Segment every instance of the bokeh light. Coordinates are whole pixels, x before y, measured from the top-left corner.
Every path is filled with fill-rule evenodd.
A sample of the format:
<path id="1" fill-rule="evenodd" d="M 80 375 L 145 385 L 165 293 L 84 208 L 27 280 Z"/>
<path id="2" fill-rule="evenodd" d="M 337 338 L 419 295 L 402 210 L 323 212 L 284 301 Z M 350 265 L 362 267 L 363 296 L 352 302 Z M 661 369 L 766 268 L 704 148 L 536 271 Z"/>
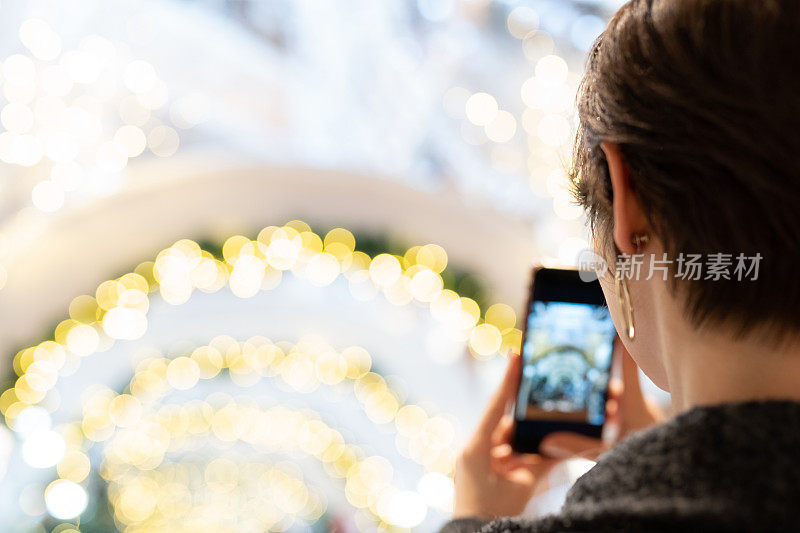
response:
<path id="1" fill-rule="evenodd" d="M 55 518 L 60 519 L 71 519 L 76 517 L 84 511 L 88 502 L 88 495 L 83 487 L 71 481 L 61 479 L 53 482 L 49 485 L 45 491 L 45 500 L 48 512 Z"/>
<path id="2" fill-rule="evenodd" d="M 587 246 L 582 213 L 568 194 L 565 167 L 576 126 L 574 106 L 583 60 L 609 15 L 608 5 L 591 2 L 412 0 L 360 9 L 240 0 L 175 4 L 158 0 L 121 7 L 78 0 L 68 15 L 58 3 L 2 0 L 0 18 L 5 37 L 0 56 L 0 312 L 8 364 L 0 401 L 0 481 L 7 496 L 0 528 L 69 533 L 84 531 L 285 531 L 336 528 L 345 531 L 434 531 L 452 511 L 455 456 L 509 352 L 521 339 L 514 290 L 525 291 L 519 266 L 544 258 L 571 264 Z M 226 183 L 209 198 L 210 183 Z M 498 275 L 498 262 L 510 265 L 507 274 Z"/>

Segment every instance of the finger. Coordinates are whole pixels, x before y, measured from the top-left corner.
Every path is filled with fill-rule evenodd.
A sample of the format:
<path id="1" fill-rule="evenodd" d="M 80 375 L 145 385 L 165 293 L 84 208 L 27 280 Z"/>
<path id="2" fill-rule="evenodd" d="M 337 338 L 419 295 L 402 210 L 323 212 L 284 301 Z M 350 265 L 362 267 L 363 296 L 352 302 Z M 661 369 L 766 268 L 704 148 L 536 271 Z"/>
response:
<path id="1" fill-rule="evenodd" d="M 614 420 L 618 417 L 619 413 L 619 400 L 611 398 L 607 401 L 606 406 L 606 421 Z"/>
<path id="2" fill-rule="evenodd" d="M 506 479 L 517 482 L 521 481 L 529 484 L 533 484 L 537 487 L 541 486 L 548 478 L 550 471 L 560 462 L 559 460 L 547 459 L 542 458 L 534 464 L 529 464 L 521 463 L 514 465 L 510 465 L 507 471 L 503 474 Z"/>
<path id="3" fill-rule="evenodd" d="M 618 400 L 621 398 L 624 392 L 624 387 L 622 379 L 617 377 L 611 377 L 609 381 L 608 397 L 611 399 Z"/>
<path id="4" fill-rule="evenodd" d="M 612 365 L 609 380 L 606 407 L 606 423 L 620 423 L 620 417 L 619 406 L 622 400 L 624 393 L 623 371 L 622 366 L 624 356 L 627 352 L 618 335 L 614 341 L 614 345 L 612 359 Z"/>
<path id="5" fill-rule="evenodd" d="M 626 348 L 619 342 L 621 347 L 620 354 L 623 386 L 626 398 L 635 398 L 642 403 L 644 403 L 644 398 L 642 393 L 638 367 Z"/>
<path id="6" fill-rule="evenodd" d="M 514 428 L 514 421 L 511 415 L 505 414 L 502 417 L 499 423 L 493 431 L 491 441 L 492 445 L 495 446 L 502 444 L 510 444 L 513 436 Z"/>
<path id="7" fill-rule="evenodd" d="M 656 421 L 648 401 L 645 397 L 641 386 L 639 369 L 635 362 L 628 352 L 624 348 L 620 354 L 623 385 L 623 392 L 619 402 L 619 414 L 620 424 L 627 431 L 640 429 L 649 425 Z"/>
<path id="8" fill-rule="evenodd" d="M 514 456 L 513 450 L 511 446 L 507 444 L 502 444 L 500 445 L 491 447 L 490 455 L 492 460 L 495 464 L 504 464 L 512 460 Z"/>
<path id="9" fill-rule="evenodd" d="M 492 434 L 504 415 L 507 404 L 513 397 L 518 386 L 520 370 L 520 356 L 515 353 L 511 353 L 505 375 L 498 389 L 492 397 L 479 425 L 475 435 L 479 443 L 490 443 Z"/>
<path id="10" fill-rule="evenodd" d="M 514 452 L 510 445 L 504 444 L 492 448 L 490 452 L 491 457 L 492 469 L 500 475 L 519 468 L 525 468 L 534 470 L 540 467 L 544 463 L 553 459 L 547 459 L 538 454 L 519 454 Z"/>
<path id="11" fill-rule="evenodd" d="M 515 452 L 510 444 L 503 444 L 492 447 L 490 454 L 495 461 L 506 462 L 512 461 L 516 464 L 533 466 L 545 459 L 540 454 L 523 454 Z"/>
<path id="12" fill-rule="evenodd" d="M 549 435 L 544 438 L 540 444 L 539 449 L 542 454 L 548 457 L 556 459 L 566 459 L 574 457 L 593 457 L 602 453 L 605 449 L 602 440 L 575 433 L 563 432 L 557 432 Z"/>
<path id="13" fill-rule="evenodd" d="M 611 423 L 616 424 L 620 423 L 620 411 L 619 407 L 621 402 L 624 391 L 621 379 L 612 378 L 609 383 L 607 398 L 605 407 L 606 423 Z"/>
<path id="14" fill-rule="evenodd" d="M 622 342 L 617 338 L 615 345 L 613 372 L 614 376 L 609 385 L 609 402 L 607 406 L 607 423 L 616 426 L 618 436 L 621 437 L 632 431 L 646 427 L 659 420 L 657 409 L 652 409 L 650 403 L 645 397 L 641 386 L 639 369 Z M 616 411 L 611 411 L 611 401 L 616 401 Z"/>

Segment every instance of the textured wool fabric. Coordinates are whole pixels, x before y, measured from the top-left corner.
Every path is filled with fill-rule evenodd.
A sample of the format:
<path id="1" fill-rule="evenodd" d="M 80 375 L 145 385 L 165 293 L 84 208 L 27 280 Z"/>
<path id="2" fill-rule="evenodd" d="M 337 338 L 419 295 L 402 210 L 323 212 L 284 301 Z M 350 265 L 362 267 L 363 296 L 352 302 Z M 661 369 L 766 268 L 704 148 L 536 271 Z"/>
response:
<path id="1" fill-rule="evenodd" d="M 488 523 L 472 519 L 455 520 L 445 525 L 441 533 L 485 533 L 524 532 L 528 533 L 645 531 L 649 532 L 692 531 L 800 531 L 800 403 L 781 401 L 762 401 L 693 408 L 665 423 L 629 436 L 600 457 L 596 466 L 579 478 L 570 490 L 560 513 L 535 520 L 503 518 Z"/>

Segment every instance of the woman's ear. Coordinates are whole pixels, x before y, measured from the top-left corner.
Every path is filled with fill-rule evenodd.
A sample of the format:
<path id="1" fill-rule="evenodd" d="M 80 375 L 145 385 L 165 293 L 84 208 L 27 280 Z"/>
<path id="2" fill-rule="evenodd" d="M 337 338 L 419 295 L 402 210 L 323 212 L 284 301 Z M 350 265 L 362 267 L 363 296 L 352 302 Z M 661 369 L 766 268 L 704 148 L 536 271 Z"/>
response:
<path id="1" fill-rule="evenodd" d="M 631 186 L 630 171 L 617 143 L 602 143 L 601 147 L 605 154 L 608 165 L 613 193 L 614 240 L 621 253 L 632 255 L 637 252 L 634 242 L 634 235 L 650 234 L 650 227 L 639 200 Z"/>

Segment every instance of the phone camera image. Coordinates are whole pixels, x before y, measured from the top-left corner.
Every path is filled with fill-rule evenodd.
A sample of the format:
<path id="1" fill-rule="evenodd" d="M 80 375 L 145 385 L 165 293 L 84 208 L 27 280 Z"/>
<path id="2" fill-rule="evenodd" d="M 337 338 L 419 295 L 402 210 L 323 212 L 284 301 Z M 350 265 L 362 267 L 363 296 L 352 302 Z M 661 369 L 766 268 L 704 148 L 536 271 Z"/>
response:
<path id="1" fill-rule="evenodd" d="M 523 371 L 517 401 L 516 417 L 518 421 L 554 421 L 602 426 L 605 419 L 605 406 L 614 337 L 616 332 L 607 306 L 582 303 L 547 301 L 532 301 L 528 316 L 527 331 L 522 349 Z"/>

